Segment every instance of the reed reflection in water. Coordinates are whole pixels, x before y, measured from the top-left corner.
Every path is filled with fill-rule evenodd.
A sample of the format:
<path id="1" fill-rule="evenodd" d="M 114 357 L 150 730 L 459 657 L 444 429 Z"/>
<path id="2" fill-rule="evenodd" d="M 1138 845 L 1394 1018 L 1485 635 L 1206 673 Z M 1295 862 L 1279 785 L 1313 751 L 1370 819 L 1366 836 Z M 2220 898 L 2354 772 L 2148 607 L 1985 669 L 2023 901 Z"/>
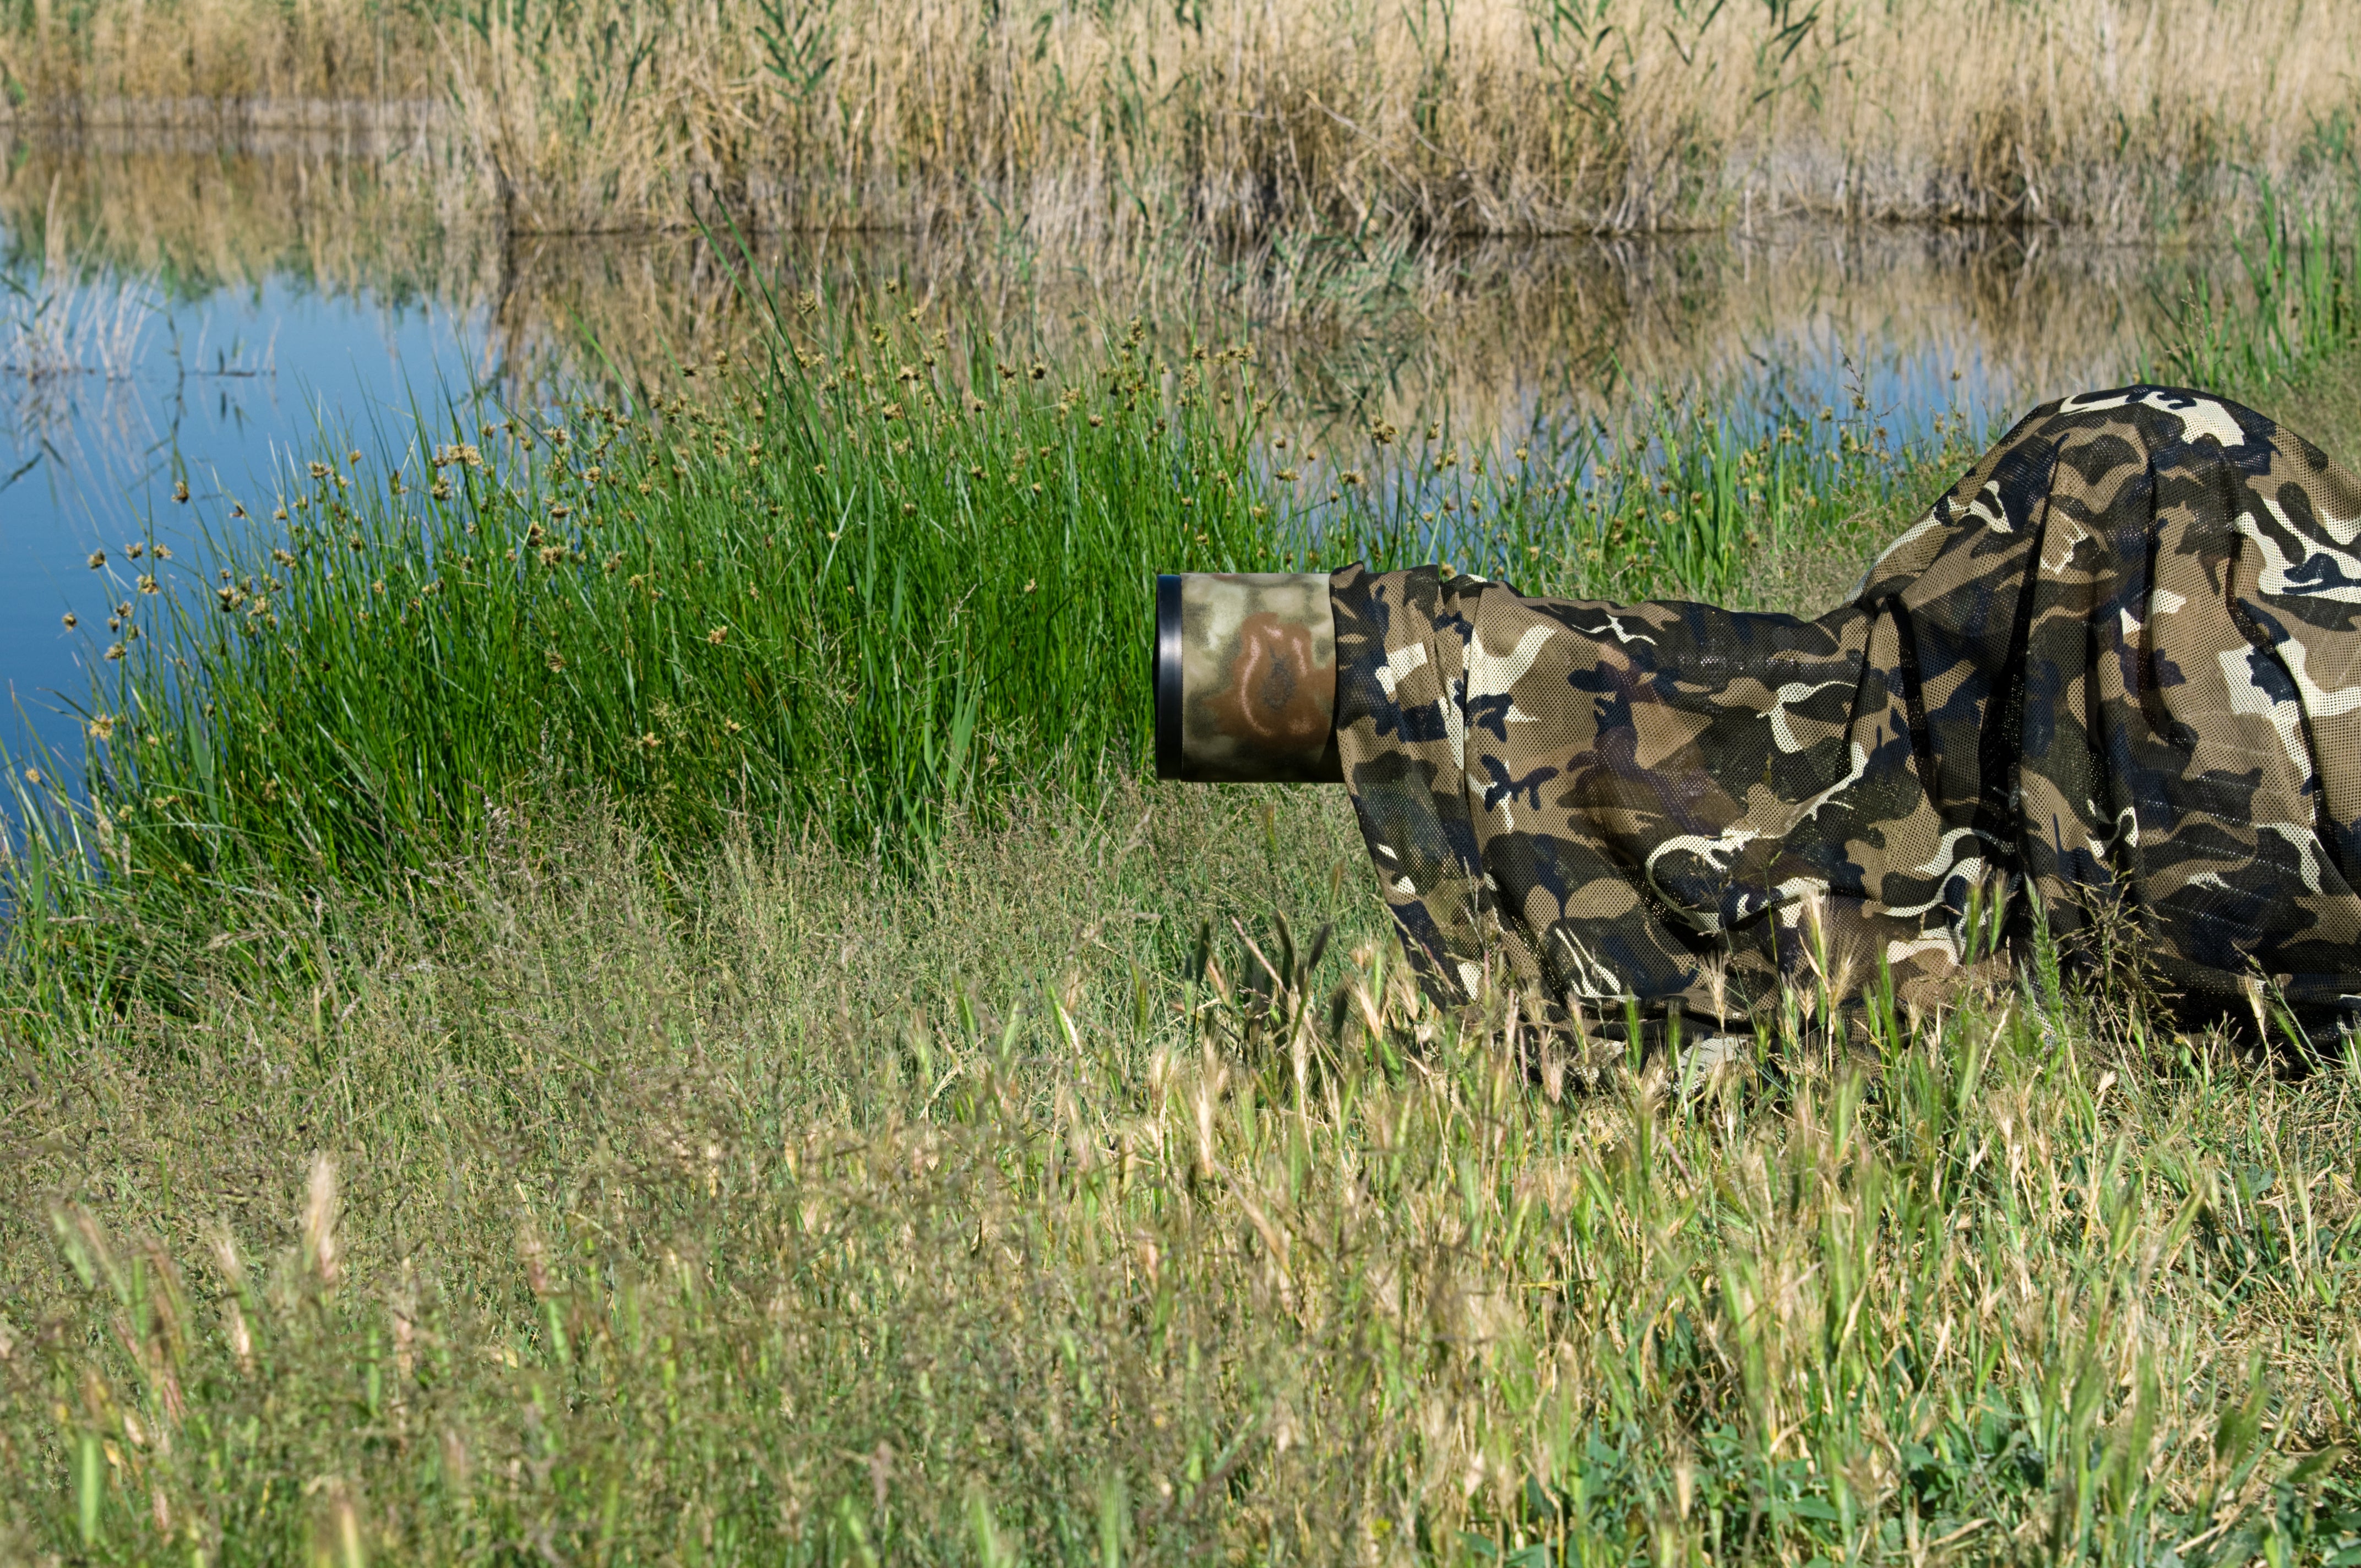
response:
<path id="1" fill-rule="evenodd" d="M 512 408 L 580 394 L 620 398 L 761 348 L 768 312 L 806 310 L 841 331 L 862 313 L 924 310 L 947 323 L 992 333 L 1005 355 L 1054 361 L 1139 315 L 1159 330 L 1251 347 L 1276 389 L 1271 433 L 1315 445 L 1360 441 L 1370 425 L 1444 426 L 1457 442 L 1504 447 L 1611 433 L 1666 399 L 1712 404 L 1741 422 L 1861 401 L 1901 439 L 1923 433 L 1938 412 L 2004 421 L 2039 400 L 2128 374 L 2176 266 L 2148 247 L 2060 240 L 2045 232 L 1777 227 L 1749 234 L 1638 242 L 1548 241 L 1424 248 L 1297 237 L 1247 249 L 1043 251 L 1019 235 L 516 236 L 454 196 L 427 138 L 312 131 L 256 134 L 236 143 L 165 138 L 24 142 L 0 159 L 0 232 L 9 288 L 1 326 L 0 674 L 45 733 L 44 707 L 82 689 L 96 604 L 83 560 L 151 532 L 195 571 L 194 522 L 268 501 L 274 469 L 305 462 L 323 442 L 403 447 L 448 436 L 445 400 L 485 394 Z"/>

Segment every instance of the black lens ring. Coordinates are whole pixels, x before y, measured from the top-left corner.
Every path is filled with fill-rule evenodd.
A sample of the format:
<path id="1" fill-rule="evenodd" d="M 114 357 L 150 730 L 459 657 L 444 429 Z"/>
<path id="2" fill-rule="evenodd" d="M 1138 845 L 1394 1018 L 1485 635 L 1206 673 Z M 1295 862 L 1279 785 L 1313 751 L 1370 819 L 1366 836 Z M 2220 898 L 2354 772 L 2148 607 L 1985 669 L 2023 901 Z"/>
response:
<path id="1" fill-rule="evenodd" d="M 1181 576 L 1169 574 L 1158 576 L 1156 590 L 1156 632 L 1153 668 L 1155 707 L 1154 742 L 1156 776 L 1164 780 L 1184 779 L 1183 717 Z"/>

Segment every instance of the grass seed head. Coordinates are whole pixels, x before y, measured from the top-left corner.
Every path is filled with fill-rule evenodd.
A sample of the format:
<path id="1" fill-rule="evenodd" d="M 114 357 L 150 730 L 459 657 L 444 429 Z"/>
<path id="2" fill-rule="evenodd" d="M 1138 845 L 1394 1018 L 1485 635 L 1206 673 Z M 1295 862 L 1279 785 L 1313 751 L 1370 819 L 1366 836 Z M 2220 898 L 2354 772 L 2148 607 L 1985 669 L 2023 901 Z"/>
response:
<path id="1" fill-rule="evenodd" d="M 335 1163 L 322 1153 L 313 1158 L 307 1181 L 305 1201 L 301 1221 L 303 1255 L 322 1287 L 334 1287 L 342 1276 L 342 1259 L 336 1231 L 340 1210 Z"/>

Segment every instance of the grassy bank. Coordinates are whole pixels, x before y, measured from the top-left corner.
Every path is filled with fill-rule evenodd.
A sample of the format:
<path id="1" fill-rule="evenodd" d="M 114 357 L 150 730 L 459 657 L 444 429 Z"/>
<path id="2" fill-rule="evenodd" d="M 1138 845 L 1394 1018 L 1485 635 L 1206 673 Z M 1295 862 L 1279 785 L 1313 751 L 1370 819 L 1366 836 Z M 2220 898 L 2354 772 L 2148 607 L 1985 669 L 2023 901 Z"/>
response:
<path id="1" fill-rule="evenodd" d="M 382 5 L 368 0 L 263 5 L 257 0 L 18 0 L 0 14 L 0 93 L 21 125 L 359 126 L 399 143 L 437 137 L 462 148 L 476 203 L 510 229 L 564 233 L 730 216 L 747 227 L 941 226 L 996 217 L 1058 247 L 1115 236 L 1254 237 L 1292 231 L 1527 234 L 1742 225 L 1790 211 L 1876 219 L 2090 225 L 2114 231 L 2198 228 L 2241 211 L 2257 172 L 2303 195 L 2345 179 L 2361 31 L 2340 7 L 2288 0 L 2242 5 L 2118 0 L 2094 5 L 1922 0 L 1874 7 L 1792 3 L 1702 6 L 1681 0 L 1583 0 L 1537 8 L 1506 0 L 1267 8 L 1235 2 L 1011 9 L 985 0 L 855 7 L 830 0 Z"/>
<path id="2" fill-rule="evenodd" d="M 881 897 L 870 863 L 807 846 L 766 855 L 740 839 L 686 872 L 598 816 L 521 815 L 450 875 L 464 917 L 426 928 L 358 910 L 314 912 L 341 938 L 335 985 L 304 1007 L 251 989 L 237 935 L 214 949 L 202 1005 L 57 1058 L 10 1058 L 0 1155 L 19 1201 L 0 1213 L 0 1543 L 18 1560 L 1083 1563 L 2345 1562 L 2361 1538 L 2351 1446 L 2361 1388 L 2361 1168 L 2353 1137 L 2361 1062 L 2291 1082 L 2144 1027 L 2120 997 L 2036 977 L 1854 1058 L 1796 1013 L 1748 1059 L 1689 1084 L 1598 1037 L 1535 1028 L 1499 996 L 1466 1017 L 1436 1017 L 1402 983 L 1337 796 L 1122 788 L 947 843 L 925 897 Z"/>

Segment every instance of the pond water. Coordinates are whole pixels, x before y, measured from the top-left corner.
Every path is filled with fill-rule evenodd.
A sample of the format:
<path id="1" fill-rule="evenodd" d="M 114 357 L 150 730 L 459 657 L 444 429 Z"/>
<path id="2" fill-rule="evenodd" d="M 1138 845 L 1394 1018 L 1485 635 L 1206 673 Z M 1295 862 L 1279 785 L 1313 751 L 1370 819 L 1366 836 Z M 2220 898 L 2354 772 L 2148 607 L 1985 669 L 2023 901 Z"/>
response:
<path id="1" fill-rule="evenodd" d="M 0 740 L 77 748 L 71 707 L 111 641 L 108 620 L 155 562 L 126 548 L 153 540 L 173 553 L 164 575 L 203 573 L 203 527 L 231 525 L 237 502 L 267 511 L 274 477 L 333 448 L 397 449 L 445 430 L 451 400 L 533 404 L 708 357 L 755 330 L 730 258 L 696 236 L 521 241 L 469 224 L 380 150 L 313 140 L 261 144 L 29 146 L 0 155 L 0 677 L 14 711 Z M 1460 440 L 1545 443 L 1583 420 L 1614 420 L 1665 389 L 1714 402 L 1742 421 L 1861 398 L 1901 436 L 1921 434 L 1940 412 L 2003 422 L 2040 400 L 2126 376 L 2157 306 L 2158 258 L 2137 247 L 2078 246 L 2038 236 L 1800 229 L 1633 243 L 1553 242 L 1418 254 L 1371 250 L 1218 260 L 1175 278 L 1124 257 L 1062 259 L 966 239 L 767 240 L 753 247 L 752 270 L 795 291 L 858 292 L 883 283 L 958 319 L 1028 334 L 1043 353 L 1077 352 L 1136 313 L 1206 322 L 1213 337 L 1248 341 L 1280 390 L 1282 418 L 1318 430 L 1444 421 Z"/>

